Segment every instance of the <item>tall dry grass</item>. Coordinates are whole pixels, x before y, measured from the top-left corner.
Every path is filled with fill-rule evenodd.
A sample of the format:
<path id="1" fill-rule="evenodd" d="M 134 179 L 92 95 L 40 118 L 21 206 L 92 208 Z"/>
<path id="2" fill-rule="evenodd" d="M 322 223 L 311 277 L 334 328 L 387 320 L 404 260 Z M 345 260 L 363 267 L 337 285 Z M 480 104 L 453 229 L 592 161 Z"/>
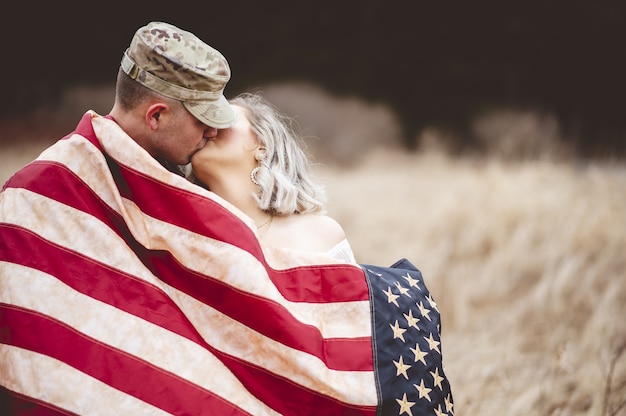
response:
<path id="1" fill-rule="evenodd" d="M 379 107 L 371 107 L 345 99 L 340 104 L 352 118 L 334 116 L 333 121 L 343 130 L 315 133 L 332 143 L 348 136 L 350 145 L 342 144 L 337 163 L 325 163 L 333 151 L 324 152 L 315 171 L 326 181 L 330 198 L 329 212 L 342 223 L 360 263 L 387 265 L 404 256 L 419 267 L 442 312 L 442 336 L 445 371 L 452 384 L 456 415 L 599 415 L 626 415 L 626 210 L 626 167 L 623 163 L 577 162 L 575 158 L 540 157 L 547 148 L 559 147 L 547 138 L 529 148 L 528 139 L 535 140 L 538 134 L 557 134 L 551 120 L 513 125 L 522 118 L 499 118 L 485 140 L 506 145 L 501 150 L 493 145 L 488 158 L 447 156 L 437 149 L 410 154 L 402 153 L 387 137 L 380 145 L 381 132 L 389 132 L 392 118 Z M 0 139 L 0 183 L 47 145 L 41 141 L 22 145 Z M 331 101 L 317 94 L 328 114 L 332 114 Z M 346 134 L 349 124 L 359 129 L 357 134 Z M 520 151 L 529 157 L 518 159 L 510 156 Z M 515 140 L 497 140 L 503 133 Z"/>
<path id="2" fill-rule="evenodd" d="M 331 213 L 344 225 L 359 262 L 387 265 L 404 256 L 419 267 L 442 312 L 444 365 L 454 391 L 456 415 L 626 415 L 626 354 L 618 356 L 626 346 L 626 166 L 576 165 L 542 161 L 507 163 L 498 160 L 454 159 L 434 153 L 412 155 L 377 152 L 355 168 L 324 170 L 331 195 Z"/>

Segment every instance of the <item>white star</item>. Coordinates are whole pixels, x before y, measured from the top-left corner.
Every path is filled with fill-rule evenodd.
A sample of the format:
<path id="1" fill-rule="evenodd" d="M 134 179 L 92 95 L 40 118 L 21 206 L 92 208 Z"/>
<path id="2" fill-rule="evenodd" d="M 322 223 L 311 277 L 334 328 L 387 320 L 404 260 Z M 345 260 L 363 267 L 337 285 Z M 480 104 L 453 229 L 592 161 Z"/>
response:
<path id="1" fill-rule="evenodd" d="M 420 303 L 415 305 L 420 309 L 421 314 L 426 317 L 430 322 L 432 320 L 428 314 L 430 313 L 430 310 L 424 307 L 423 303 L 420 300 Z"/>
<path id="2" fill-rule="evenodd" d="M 452 399 L 450 394 L 447 394 L 449 395 L 444 398 L 445 402 L 446 412 L 451 413 L 452 413 L 453 409 L 453 404 Z"/>
<path id="3" fill-rule="evenodd" d="M 397 287 L 401 294 L 406 296 L 410 298 L 409 289 L 404 287 L 399 283 L 401 282 L 394 282 L 395 286 Z"/>
<path id="4" fill-rule="evenodd" d="M 412 316 L 412 311 L 413 310 L 409 309 L 409 314 L 403 314 L 403 315 L 407 321 L 407 323 L 409 327 L 413 327 L 419 330 L 417 323 L 419 322 L 419 318 L 416 318 Z"/>
<path id="5" fill-rule="evenodd" d="M 403 335 L 405 331 L 406 333 L 406 329 L 399 327 L 398 321 L 396 320 L 394 325 L 389 324 L 389 325 L 392 330 L 394 334 L 394 339 L 400 338 L 404 343 L 405 341 Z"/>
<path id="6" fill-rule="evenodd" d="M 396 376 L 398 376 L 401 374 L 408 380 L 407 370 L 412 366 L 408 365 L 403 364 L 403 358 L 401 355 L 398 362 L 397 360 L 397 363 L 394 359 L 393 362 L 397 369 Z"/>
<path id="7" fill-rule="evenodd" d="M 428 342 L 430 350 L 435 350 L 439 353 L 441 354 L 440 349 L 439 351 L 438 345 L 441 343 L 438 341 L 434 340 L 432 333 L 431 333 L 429 337 L 422 337 Z"/>
<path id="8" fill-rule="evenodd" d="M 406 394 L 404 392 L 402 400 L 398 399 L 396 399 L 397 402 L 400 406 L 399 416 L 400 415 L 404 414 L 402 413 L 406 413 L 411 416 L 412 416 L 411 407 L 415 405 L 415 404 L 416 403 L 407 401 Z"/>
<path id="9" fill-rule="evenodd" d="M 422 379 L 419 386 L 415 384 L 412 385 L 418 390 L 419 394 L 419 398 L 423 398 L 425 397 L 430 403 L 431 399 L 428 393 L 433 390 L 429 388 L 427 388 L 424 384 L 424 380 Z"/>
<path id="10" fill-rule="evenodd" d="M 437 311 L 437 305 L 435 301 L 432 297 L 430 293 L 429 292 L 427 299 L 432 308 L 436 309 Z"/>
<path id="11" fill-rule="evenodd" d="M 436 416 L 445 416 L 445 413 L 442 411 L 441 406 L 442 405 L 438 405 L 438 407 L 439 408 L 435 409 L 435 412 Z"/>
<path id="12" fill-rule="evenodd" d="M 415 287 L 419 290 L 421 290 L 421 289 L 418 284 L 419 280 L 417 279 L 412 278 L 407 271 L 407 275 L 406 276 L 402 276 L 404 279 L 408 281 L 408 282 L 411 287 Z"/>
<path id="13" fill-rule="evenodd" d="M 399 306 L 396 300 L 399 296 L 400 295 L 396 295 L 392 292 L 390 287 L 388 287 L 387 291 L 383 291 L 387 296 L 388 303 L 394 303 L 398 308 Z"/>
<path id="14" fill-rule="evenodd" d="M 424 358 L 428 353 L 424 351 L 421 351 L 421 350 L 418 344 L 416 344 L 415 349 L 411 348 L 409 349 L 414 353 L 415 357 L 415 358 L 414 362 L 421 361 L 426 366 L 426 362 Z"/>
<path id="15" fill-rule="evenodd" d="M 441 381 L 442 381 L 445 379 L 439 375 L 438 371 L 438 367 L 436 367 L 435 372 L 430 372 L 430 373 L 433 377 L 434 381 L 434 385 L 440 388 L 440 390 L 443 390 L 441 385 Z"/>

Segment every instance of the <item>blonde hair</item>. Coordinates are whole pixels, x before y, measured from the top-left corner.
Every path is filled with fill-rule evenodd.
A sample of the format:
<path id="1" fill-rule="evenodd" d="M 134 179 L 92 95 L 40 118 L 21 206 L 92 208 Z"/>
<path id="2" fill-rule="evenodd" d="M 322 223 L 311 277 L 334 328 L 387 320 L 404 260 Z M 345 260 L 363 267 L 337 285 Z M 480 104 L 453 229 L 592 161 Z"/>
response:
<path id="1" fill-rule="evenodd" d="M 254 196 L 260 208 L 267 212 L 278 215 L 287 215 L 297 213 L 324 212 L 326 208 L 326 193 L 324 187 L 316 181 L 310 171 L 310 160 L 304 149 L 304 142 L 301 136 L 295 133 L 293 126 L 293 120 L 280 112 L 259 94 L 243 93 L 228 101 L 232 104 L 246 109 L 251 128 L 262 146 L 266 149 L 264 158 L 259 161 L 258 171 L 255 176 L 259 186 L 259 191 Z"/>

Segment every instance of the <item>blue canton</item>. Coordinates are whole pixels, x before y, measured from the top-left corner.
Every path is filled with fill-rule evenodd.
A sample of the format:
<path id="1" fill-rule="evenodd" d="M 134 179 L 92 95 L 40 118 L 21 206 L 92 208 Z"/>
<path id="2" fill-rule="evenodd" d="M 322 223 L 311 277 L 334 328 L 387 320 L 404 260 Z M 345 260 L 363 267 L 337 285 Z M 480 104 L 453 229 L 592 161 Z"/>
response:
<path id="1" fill-rule="evenodd" d="M 436 303 L 425 285 L 420 271 L 405 258 L 388 267 L 383 267 L 363 264 L 369 288 L 372 308 L 374 364 L 379 399 L 378 414 L 388 416 L 454 415 L 453 401 L 450 384 L 444 373 L 442 358 L 440 316 Z"/>

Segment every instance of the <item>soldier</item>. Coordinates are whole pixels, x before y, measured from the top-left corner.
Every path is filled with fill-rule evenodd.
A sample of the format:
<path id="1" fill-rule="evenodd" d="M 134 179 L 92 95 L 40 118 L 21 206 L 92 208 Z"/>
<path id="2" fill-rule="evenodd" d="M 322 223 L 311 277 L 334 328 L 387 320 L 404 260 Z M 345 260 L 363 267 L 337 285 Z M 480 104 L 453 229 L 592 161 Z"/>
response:
<path id="1" fill-rule="evenodd" d="M 205 43 L 193 34 L 163 22 L 153 22 L 137 30 L 128 49 L 124 52 L 117 79 L 115 101 L 109 116 L 134 140 L 160 162 L 171 169 L 189 163 L 193 154 L 204 146 L 207 140 L 215 136 L 217 129 L 229 127 L 234 121 L 234 113 L 223 94 L 224 89 L 231 76 L 228 62 L 222 54 Z"/>

